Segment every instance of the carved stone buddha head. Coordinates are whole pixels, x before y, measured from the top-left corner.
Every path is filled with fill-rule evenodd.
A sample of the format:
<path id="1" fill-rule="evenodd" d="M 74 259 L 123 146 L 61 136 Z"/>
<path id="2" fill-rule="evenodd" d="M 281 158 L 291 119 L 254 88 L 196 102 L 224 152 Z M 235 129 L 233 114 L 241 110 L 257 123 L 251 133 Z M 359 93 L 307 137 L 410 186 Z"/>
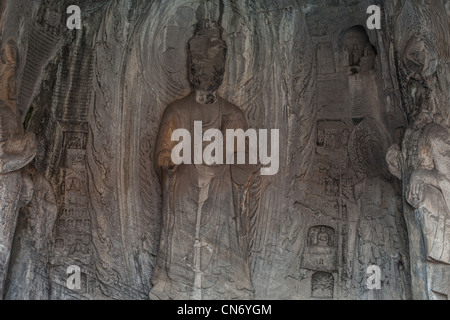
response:
<path id="1" fill-rule="evenodd" d="M 212 94 L 210 99 L 214 100 L 215 93 L 219 88 L 222 83 L 224 75 L 227 49 L 226 43 L 222 38 L 223 30 L 216 22 L 205 20 L 198 23 L 194 36 L 188 41 L 188 66 L 189 80 L 193 88 L 199 91 Z"/>

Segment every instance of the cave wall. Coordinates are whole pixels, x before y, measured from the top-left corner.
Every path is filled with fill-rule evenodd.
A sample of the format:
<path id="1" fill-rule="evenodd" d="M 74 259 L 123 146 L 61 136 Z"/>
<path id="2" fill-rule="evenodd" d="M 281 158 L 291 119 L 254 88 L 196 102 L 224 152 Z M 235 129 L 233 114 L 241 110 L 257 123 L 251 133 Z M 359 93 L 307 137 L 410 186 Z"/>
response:
<path id="1" fill-rule="evenodd" d="M 263 178 L 257 231 L 251 258 L 251 268 L 256 298 L 287 299 L 329 298 L 334 299 L 411 299 L 412 292 L 409 245 L 401 182 L 389 174 L 384 158 L 389 145 L 400 142 L 407 127 L 409 114 L 399 61 L 407 40 L 418 28 L 427 29 L 438 45 L 436 51 L 441 61 L 439 105 L 444 106 L 443 116 L 448 118 L 449 106 L 448 44 L 449 1 L 371 1 L 367 0 L 325 1 L 215 1 L 187 0 L 150 1 L 119 0 L 101 1 L 2 1 L 1 40 L 15 39 L 19 49 L 17 80 L 19 113 L 28 130 L 37 134 L 38 152 L 33 165 L 49 182 L 55 195 L 57 214 L 45 254 L 34 255 L 17 245 L 11 259 L 6 298 L 15 298 L 38 278 L 49 279 L 48 289 L 39 290 L 37 298 L 47 299 L 147 299 L 158 246 L 161 221 L 161 187 L 152 163 L 159 123 L 166 105 L 190 93 L 186 64 L 186 46 L 200 15 L 220 22 L 226 33 L 228 52 L 224 83 L 219 92 L 220 96 L 241 108 L 252 128 L 280 129 L 280 170 L 277 175 Z M 365 271 L 369 264 L 378 264 L 384 271 L 383 280 L 387 289 L 381 292 L 366 290 Z M 65 29 L 65 7 L 78 3 L 82 10 L 82 30 Z M 83 269 L 81 292 L 66 289 L 67 267 L 74 264 Z M 368 30 L 366 9 L 372 3 L 382 6 L 382 30 Z M 15 243 L 37 236 L 24 220 L 19 223 Z M 44 267 L 32 269 L 24 277 L 23 254 L 39 260 Z M 319 234 L 326 238 L 321 245 Z"/>

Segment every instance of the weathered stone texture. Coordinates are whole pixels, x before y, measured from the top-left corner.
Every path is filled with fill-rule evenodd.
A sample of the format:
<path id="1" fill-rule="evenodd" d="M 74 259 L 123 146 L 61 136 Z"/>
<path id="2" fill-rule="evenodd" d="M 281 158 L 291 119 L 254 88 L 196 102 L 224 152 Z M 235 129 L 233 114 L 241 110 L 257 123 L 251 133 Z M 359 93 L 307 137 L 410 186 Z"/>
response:
<path id="1" fill-rule="evenodd" d="M 148 299 L 157 278 L 154 274 L 162 260 L 160 243 L 168 235 L 162 228 L 166 223 L 168 198 L 180 205 L 189 200 L 187 183 L 178 182 L 174 189 L 157 172 L 164 166 L 154 158 L 161 143 L 157 133 L 167 124 L 165 110 L 187 107 L 194 98 L 188 73 L 191 69 L 188 46 L 199 22 L 206 18 L 221 25 L 227 49 L 222 84 L 213 96 L 205 95 L 202 103 L 220 101 L 235 108 L 233 114 L 246 116 L 243 123 L 254 129 L 280 129 L 280 170 L 276 176 L 257 177 L 253 184 L 234 184 L 233 175 L 220 177 L 226 180 L 217 191 L 218 209 L 237 214 L 230 203 L 237 194 L 241 208 L 254 208 L 245 256 L 252 299 L 450 299 L 450 140 L 450 1 L 446 0 L 363 0 L 321 1 L 261 0 L 255 1 L 207 0 L 111 0 L 107 1 L 3 0 L 0 6 L 1 61 L 0 76 L 0 292 L 7 299 Z M 66 26 L 66 6 L 77 4 L 82 10 L 82 30 L 69 30 Z M 367 30 L 367 7 L 374 3 L 382 7 L 382 30 Z M 72 264 L 82 267 L 82 290 L 68 290 L 66 269 Z M 368 290 L 366 269 L 377 264 L 382 270 L 382 290 Z M 222 299 L 236 296 L 236 291 L 210 287 L 209 291 L 202 287 L 203 297 Z M 187 240 L 195 238 L 185 221 L 176 221 L 180 234 L 188 231 Z M 194 109 L 199 119 L 209 119 L 198 104 Z M 242 263 L 244 256 L 235 256 L 230 261 Z M 221 247 L 221 241 L 206 244 Z M 172 265 L 185 268 L 179 260 Z M 188 286 L 180 291 L 197 291 Z"/>

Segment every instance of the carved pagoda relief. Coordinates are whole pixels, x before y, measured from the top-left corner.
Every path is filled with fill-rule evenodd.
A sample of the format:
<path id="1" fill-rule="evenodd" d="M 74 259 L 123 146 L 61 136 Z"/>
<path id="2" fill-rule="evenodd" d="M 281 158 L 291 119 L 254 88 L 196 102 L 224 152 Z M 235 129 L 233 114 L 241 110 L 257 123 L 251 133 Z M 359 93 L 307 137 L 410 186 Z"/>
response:
<path id="1" fill-rule="evenodd" d="M 0 298 L 50 300 L 288 299 L 293 300 L 446 300 L 450 298 L 450 75 L 450 0 L 417 1 L 413 0 L 285 1 L 156 0 L 152 1 L 116 0 L 78 0 L 80 28 L 70 28 L 67 2 L 54 0 L 13 0 L 0 2 Z M 275 175 L 265 175 L 271 153 L 278 160 Z M 227 131 L 235 132 L 233 147 L 227 147 Z M 278 143 L 272 144 L 267 133 L 278 133 Z M 371 15 L 366 12 L 371 5 L 380 10 Z"/>

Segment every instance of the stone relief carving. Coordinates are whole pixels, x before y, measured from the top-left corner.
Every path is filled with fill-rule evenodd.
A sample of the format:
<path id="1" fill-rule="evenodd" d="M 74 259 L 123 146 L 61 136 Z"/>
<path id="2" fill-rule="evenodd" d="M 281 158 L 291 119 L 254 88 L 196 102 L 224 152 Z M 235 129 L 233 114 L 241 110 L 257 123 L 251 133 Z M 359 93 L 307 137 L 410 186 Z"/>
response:
<path id="1" fill-rule="evenodd" d="M 409 265 L 408 261 L 406 227 L 402 214 L 402 209 L 401 195 L 390 182 L 384 157 L 388 144 L 388 139 L 375 120 L 365 118 L 353 131 L 349 140 L 349 152 L 352 165 L 354 169 L 360 177 L 360 181 L 354 186 L 352 199 L 356 202 L 346 202 L 349 223 L 348 236 L 348 265 L 348 272 L 356 289 L 355 295 L 361 298 L 383 300 L 393 299 L 398 300 L 407 299 L 410 295 L 408 288 L 408 280 Z M 383 269 L 382 290 L 378 291 L 370 291 L 356 284 L 365 283 L 367 267 L 375 265 Z"/>
<path id="2" fill-rule="evenodd" d="M 243 165 L 173 165 L 171 157 L 171 152 L 177 143 L 171 140 L 173 130 L 180 128 L 188 128 L 192 133 L 194 121 L 203 121 L 203 132 L 212 128 L 220 129 L 223 133 L 228 129 L 247 129 L 248 125 L 242 112 L 239 108 L 219 97 L 217 92 L 224 75 L 226 52 L 226 43 L 223 39 L 223 29 L 215 22 L 204 20 L 199 23 L 194 35 L 189 42 L 188 66 L 190 82 L 194 90 L 189 96 L 173 103 L 168 106 L 161 121 L 159 134 L 156 145 L 155 165 L 163 185 L 163 222 L 160 246 L 157 257 L 157 265 L 152 278 L 154 286 L 150 293 L 150 299 L 247 299 L 253 297 L 253 287 L 250 274 L 249 255 L 252 219 L 248 194 L 255 167 Z"/>
<path id="3" fill-rule="evenodd" d="M 412 276 L 417 290 L 422 289 L 427 298 L 434 299 L 449 299 L 450 287 L 449 279 L 450 249 L 449 245 L 450 209 L 450 160 L 448 156 L 450 148 L 449 130 L 437 104 L 435 87 L 432 83 L 437 71 L 438 63 L 437 53 L 424 34 L 414 34 L 409 40 L 403 54 L 402 64 L 408 80 L 408 93 L 409 101 L 408 108 L 411 113 L 411 125 L 406 131 L 402 145 L 393 145 L 389 150 L 386 157 L 391 173 L 403 181 L 405 188 L 405 197 L 410 207 L 405 209 L 405 216 L 409 223 L 411 255 L 419 261 L 413 268 Z M 421 278 L 422 273 L 426 273 L 426 279 Z"/>
<path id="4" fill-rule="evenodd" d="M 10 269 L 7 281 L 5 299 L 12 300 L 46 300 L 50 299 L 50 294 L 49 259 L 52 248 L 52 241 L 55 223 L 57 216 L 57 208 L 56 199 L 52 188 L 50 184 L 43 175 L 37 172 L 33 167 L 29 166 L 25 170 L 32 180 L 34 188 L 33 196 L 30 203 L 21 210 L 17 224 L 17 230 L 14 236 L 14 245 L 12 249 L 11 262 L 9 262 L 17 267 Z"/>
<path id="5" fill-rule="evenodd" d="M 337 249 L 336 232 L 334 228 L 322 225 L 323 226 L 316 226 L 310 227 L 307 236 L 307 244 L 303 258 L 303 267 L 309 268 L 313 270 L 329 271 L 332 272 L 337 269 L 337 261 L 336 257 Z"/>
<path id="6" fill-rule="evenodd" d="M 343 41 L 344 50 L 348 58 L 349 74 L 354 74 L 363 73 L 374 69 L 375 61 L 377 53 L 375 47 L 370 43 L 366 30 L 361 26 L 355 26 L 346 31 Z"/>
<path id="7" fill-rule="evenodd" d="M 31 180 L 22 169 L 32 161 L 36 153 L 36 143 L 34 134 L 30 133 L 25 133 L 17 115 L 16 88 L 16 78 L 15 74 L 17 54 L 17 49 L 14 41 L 9 41 L 2 46 L 0 66 L 0 199 L 1 206 L 0 212 L 0 299 L 4 293 L 4 287 L 8 269 L 13 240 L 19 209 L 28 203 L 31 199 L 33 192 L 33 186 Z"/>
<path id="8" fill-rule="evenodd" d="M 325 272 L 317 272 L 312 275 L 311 282 L 311 294 L 312 298 L 324 298 L 328 299 L 333 298 L 334 294 L 334 278 L 332 274 Z"/>
<path id="9" fill-rule="evenodd" d="M 448 299 L 448 140 L 449 121 L 448 98 L 448 23 L 449 1 L 382 1 L 385 23 L 381 32 L 365 29 L 364 1 L 240 1 L 222 2 L 189 0 L 143 1 L 83 1 L 83 31 L 65 32 L 64 4 L 54 0 L 36 1 L 22 13 L 29 0 L 4 1 L 0 6 L 1 39 L 14 38 L 20 45 L 20 67 L 17 72 L 18 102 L 16 115 L 18 124 L 30 114 L 28 131 L 36 132 L 38 151 L 33 164 L 43 176 L 27 165 L 29 158 L 5 175 L 0 169 L 0 201 L 15 198 L 0 210 L 20 213 L 12 246 L 6 245 L 13 253 L 4 289 L 5 299 L 33 298 L 40 299 L 148 299 L 181 298 L 366 299 L 403 299 L 416 298 Z M 261 181 L 253 169 L 204 167 L 174 168 L 155 156 L 170 139 L 157 137 L 158 132 L 174 124 L 186 126 L 194 119 L 210 120 L 210 127 L 252 126 L 281 129 L 280 175 Z M 227 67 L 218 91 L 191 95 L 166 107 L 190 91 L 185 59 L 195 57 L 185 49 L 202 11 L 226 30 L 219 38 L 227 39 Z M 18 133 L 11 136 L 11 116 L 1 104 L 0 166 L 7 163 L 3 147 L 9 144 L 2 137 L 23 137 L 22 123 L 17 125 Z M 382 292 L 369 292 L 365 285 L 365 266 L 374 263 L 382 268 Z M 82 268 L 82 291 L 65 290 L 66 265 L 78 262 Z M 238 277 L 244 287 L 222 290 L 216 264 L 222 275 Z M 387 155 L 391 173 L 403 181 L 403 191 L 383 165 L 388 140 L 399 142 Z M 224 229 L 213 234 L 212 229 L 220 219 L 229 230 L 241 229 L 234 238 Z M 225 240 L 240 251 L 220 251 L 219 241 Z M 233 110 L 216 118 L 214 111 L 222 103 Z M 199 234 L 208 237 L 195 244 L 197 220 L 202 223 Z M 11 239 L 14 228 L 7 224 L 8 239 L 1 238 L 2 245 Z M 222 219 L 224 212 L 232 212 L 233 221 Z M 257 220 L 255 214 L 261 196 L 261 209 Z M 218 207 L 211 200 L 228 203 Z M 407 126 L 401 106 L 410 120 Z M 176 273 L 176 282 L 167 278 Z M 9 145 L 24 149 L 16 142 Z M 206 182 L 205 188 L 194 182 Z"/>
<path id="10" fill-rule="evenodd" d="M 333 228 L 325 226 L 317 226 L 315 227 L 311 227 L 308 233 L 308 244 L 311 253 L 316 254 L 327 254 L 331 253 L 333 247 L 335 242 L 334 238 L 335 236 L 335 232 Z"/>

